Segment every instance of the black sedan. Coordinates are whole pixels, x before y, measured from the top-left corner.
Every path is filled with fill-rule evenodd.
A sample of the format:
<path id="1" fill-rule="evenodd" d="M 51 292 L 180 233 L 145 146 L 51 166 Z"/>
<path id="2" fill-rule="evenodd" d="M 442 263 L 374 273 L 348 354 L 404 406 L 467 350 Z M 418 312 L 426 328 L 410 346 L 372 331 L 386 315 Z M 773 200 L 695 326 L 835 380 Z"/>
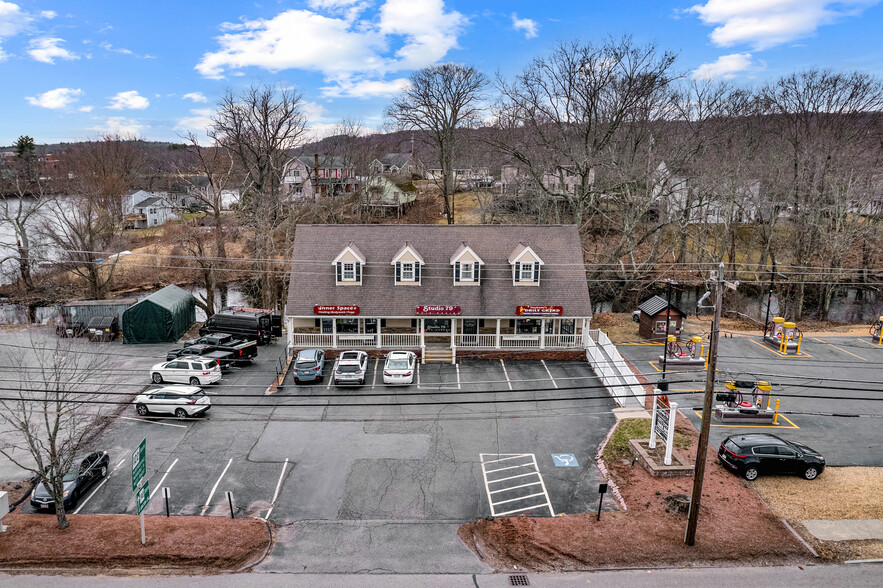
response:
<path id="1" fill-rule="evenodd" d="M 63 476 L 64 490 L 63 496 L 64 506 L 66 511 L 76 505 L 79 500 L 93 484 L 106 476 L 108 471 L 109 457 L 106 451 L 92 453 L 85 457 L 76 468 L 68 472 Z M 30 502 L 31 506 L 38 511 L 54 509 L 55 502 L 50 492 L 42 482 L 32 492 Z"/>
<path id="2" fill-rule="evenodd" d="M 800 443 L 784 440 L 774 435 L 762 433 L 735 435 L 726 438 L 721 445 L 718 452 L 719 461 L 727 468 L 750 481 L 762 474 L 798 474 L 808 480 L 816 479 L 825 468 L 825 459 L 819 453 Z"/>

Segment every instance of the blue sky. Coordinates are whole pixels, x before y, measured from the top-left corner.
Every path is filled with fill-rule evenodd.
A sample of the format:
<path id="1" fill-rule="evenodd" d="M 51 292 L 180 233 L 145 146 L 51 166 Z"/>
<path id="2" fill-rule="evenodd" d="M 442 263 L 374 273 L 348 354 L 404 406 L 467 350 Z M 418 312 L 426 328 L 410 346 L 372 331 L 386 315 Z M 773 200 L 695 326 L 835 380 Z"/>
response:
<path id="1" fill-rule="evenodd" d="M 344 116 L 361 118 L 367 128 L 380 128 L 384 107 L 414 69 L 451 60 L 475 66 L 488 74 L 512 75 L 561 40 L 601 41 L 605 36 L 628 34 L 679 54 L 679 66 L 686 75 L 731 79 L 736 83 L 757 84 L 789 72 L 816 66 L 883 74 L 883 0 L 715 0 L 602 2 L 591 0 L 522 1 L 460 0 L 264 0 L 259 2 L 186 0 L 108 1 L 0 0 L 0 69 L 4 83 L 0 144 L 10 144 L 21 134 L 30 134 L 40 143 L 89 139 L 107 132 L 121 132 L 152 140 L 176 140 L 181 133 L 203 130 L 214 105 L 226 88 L 238 89 L 259 81 L 298 87 L 303 93 L 313 134 L 321 136 Z"/>

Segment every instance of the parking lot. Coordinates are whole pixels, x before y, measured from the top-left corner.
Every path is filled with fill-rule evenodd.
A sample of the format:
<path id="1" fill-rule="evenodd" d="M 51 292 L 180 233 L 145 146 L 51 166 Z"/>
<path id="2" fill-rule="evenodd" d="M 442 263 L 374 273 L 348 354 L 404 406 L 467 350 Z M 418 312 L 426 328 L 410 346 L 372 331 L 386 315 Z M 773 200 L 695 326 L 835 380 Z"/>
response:
<path id="1" fill-rule="evenodd" d="M 225 494 L 232 491 L 236 516 L 258 516 L 282 524 L 298 521 L 364 521 L 371 520 L 464 522 L 491 515 L 491 503 L 505 502 L 513 508 L 495 504 L 495 514 L 512 510 L 540 516 L 589 510 L 596 504 L 598 476 L 593 457 L 614 419 L 610 410 L 616 406 L 585 363 L 530 360 L 482 360 L 420 365 L 418 378 L 412 386 L 389 387 L 382 384 L 382 361 L 370 359 L 365 386 L 340 388 L 330 384 L 327 375 L 322 383 L 294 385 L 290 373 L 281 392 L 265 395 L 283 345 L 262 346 L 257 362 L 225 373 L 220 383 L 205 387 L 213 404 L 206 417 L 184 420 L 139 416 L 129 407 L 104 431 L 94 448 L 108 450 L 112 472 L 79 503 L 77 513 L 134 513 L 135 501 L 131 486 L 131 453 L 146 437 L 148 478 L 153 498 L 147 514 L 166 514 L 160 487 L 170 488 L 170 514 L 230 516 Z M 513 472 L 511 480 L 486 482 L 486 477 L 508 478 L 486 471 L 488 462 L 511 455 L 528 455 L 529 469 Z M 552 454 L 573 454 L 575 465 L 558 468 Z M 148 366 L 157 358 L 144 360 L 143 372 L 132 377 L 148 386 Z M 535 488 L 542 488 L 543 500 L 523 499 Z M 148 346 L 115 346 L 128 354 Z M 149 350 L 159 356 L 166 347 Z"/>
<path id="2" fill-rule="evenodd" d="M 742 432 L 770 432 L 783 438 L 801 441 L 825 455 L 829 465 L 883 466 L 883 460 L 877 447 L 883 407 L 878 400 L 883 359 L 883 347 L 873 344 L 868 337 L 845 336 L 803 337 L 800 355 L 784 355 L 756 337 L 721 338 L 717 369 L 719 373 L 717 389 L 723 391 L 723 379 L 764 380 L 773 383 L 772 406 L 779 397 L 782 414 L 776 426 L 727 424 L 711 423 L 711 442 L 717 446 L 726 436 Z M 670 395 L 698 428 L 701 422 L 700 413 L 693 409 L 702 407 L 705 373 L 701 368 L 680 367 L 668 362 L 668 380 L 672 382 Z M 660 378 L 662 367 L 658 359 L 663 350 L 662 345 L 639 341 L 616 342 L 620 352 L 654 383 Z M 826 398 L 789 397 L 789 395 L 821 396 Z M 851 398 L 876 398 L 871 400 L 848 400 Z"/>

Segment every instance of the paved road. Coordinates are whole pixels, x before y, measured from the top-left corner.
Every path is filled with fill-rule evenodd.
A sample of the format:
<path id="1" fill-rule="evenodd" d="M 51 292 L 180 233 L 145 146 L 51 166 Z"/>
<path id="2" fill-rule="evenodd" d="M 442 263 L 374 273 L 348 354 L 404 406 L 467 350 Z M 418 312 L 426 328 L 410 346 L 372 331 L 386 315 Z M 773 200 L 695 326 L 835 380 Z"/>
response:
<path id="1" fill-rule="evenodd" d="M 832 586 L 847 586 L 858 588 L 878 586 L 883 567 L 879 564 L 832 565 L 773 567 L 749 567 L 607 571 L 541 575 L 530 573 L 526 574 L 531 586 L 539 588 L 575 588 L 590 585 L 658 588 L 668 586 L 683 588 L 714 586 L 718 588 L 740 588 L 763 585 L 786 586 L 798 586 L 806 588 L 828 588 Z M 409 575 L 362 574 L 358 576 L 329 574 L 266 574 L 258 573 L 201 577 L 186 577 L 187 586 L 202 587 L 253 587 L 284 586 L 293 588 L 346 587 L 357 585 L 363 588 L 410 588 L 416 586 L 427 588 L 499 588 L 511 586 L 510 575 L 521 573 L 514 571 L 506 574 L 469 574 Z M 69 577 L 63 578 L 63 584 L 74 588 L 92 586 L 98 581 L 103 586 L 149 586 L 154 587 L 179 586 L 183 580 L 178 577 Z M 58 586 L 59 577 L 26 575 L 0 576 L 0 582 L 30 588 Z"/>
<path id="2" fill-rule="evenodd" d="M 883 456 L 878 449 L 879 430 L 883 422 L 883 404 L 879 400 L 880 395 L 863 389 L 871 387 L 879 391 L 883 364 L 883 348 L 872 345 L 867 337 L 826 337 L 804 337 L 801 356 L 782 357 L 772 348 L 761 343 L 758 338 L 740 337 L 720 339 L 718 389 L 723 390 L 722 381 L 726 379 L 765 380 L 774 382 L 773 397 L 781 397 L 780 410 L 802 413 L 823 413 L 844 415 L 839 417 L 809 414 L 786 414 L 778 427 L 767 427 L 712 424 L 711 443 L 717 445 L 727 436 L 738 432 L 767 431 L 788 439 L 798 440 L 821 452 L 829 465 L 850 466 L 883 466 Z M 669 364 L 668 381 L 681 383 L 671 385 L 672 395 L 682 407 L 701 407 L 705 374 L 701 369 L 682 367 L 678 369 Z M 662 352 L 662 345 L 618 343 L 618 347 L 622 354 L 654 383 L 661 376 L 657 358 Z M 787 398 L 790 394 L 834 397 L 825 399 Z M 699 427 L 701 420 L 693 410 L 685 410 L 691 421 Z M 874 400 L 849 400 L 849 398 L 876 397 Z M 848 415 L 878 415 L 877 418 Z"/>

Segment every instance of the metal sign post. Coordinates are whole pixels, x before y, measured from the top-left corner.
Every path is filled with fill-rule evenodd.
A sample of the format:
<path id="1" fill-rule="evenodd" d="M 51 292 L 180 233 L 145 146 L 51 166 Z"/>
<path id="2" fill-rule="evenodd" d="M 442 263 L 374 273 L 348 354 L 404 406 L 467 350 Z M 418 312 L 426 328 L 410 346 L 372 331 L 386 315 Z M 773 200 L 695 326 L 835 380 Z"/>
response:
<path id="1" fill-rule="evenodd" d="M 132 454 L 132 488 L 136 495 L 137 512 L 140 516 L 141 534 L 141 542 L 143 546 L 146 542 L 146 539 L 143 512 L 150 500 L 149 484 L 146 478 L 146 437 L 141 442 L 136 450 Z"/>
<path id="2" fill-rule="evenodd" d="M 602 510 L 603 497 L 606 492 L 608 488 L 608 483 L 600 483 L 598 491 L 600 495 L 598 511 L 596 519 L 598 521 L 600 520 L 601 508 Z"/>
<path id="3" fill-rule="evenodd" d="M 149 483 L 145 479 L 143 484 L 136 493 L 136 497 L 137 511 L 140 516 L 141 530 L 141 540 L 143 546 L 146 541 L 144 522 L 144 516 L 143 512 L 146 508 L 150 501 Z"/>
<path id="4" fill-rule="evenodd" d="M 232 492 L 228 491 L 226 493 L 226 497 L 227 497 L 230 510 L 231 519 L 235 518 L 234 515 Z"/>
<path id="5" fill-rule="evenodd" d="M 165 503 L 167 518 L 170 517 L 170 510 L 169 505 L 170 495 L 170 491 L 168 487 L 163 487 L 162 490 Z"/>

